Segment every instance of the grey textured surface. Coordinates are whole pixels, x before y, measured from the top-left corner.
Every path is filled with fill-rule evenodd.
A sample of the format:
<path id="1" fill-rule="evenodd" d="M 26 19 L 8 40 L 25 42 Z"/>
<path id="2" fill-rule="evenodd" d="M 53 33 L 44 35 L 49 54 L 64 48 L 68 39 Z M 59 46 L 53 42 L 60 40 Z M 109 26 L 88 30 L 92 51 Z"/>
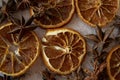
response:
<path id="1" fill-rule="evenodd" d="M 68 27 L 78 31 L 79 32 L 84 36 L 84 35 L 89 34 L 95 34 L 95 29 L 91 27 L 85 23 L 80 19 L 76 13 L 75 13 L 73 17 L 69 23 L 66 25 L 62 27 Z M 22 77 L 22 80 L 42 80 L 41 72 L 45 67 L 41 58 L 40 56 L 37 60 L 26 73 L 24 77 Z M 39 37 L 41 39 L 44 34 L 45 34 L 45 30 L 40 28 L 38 28 L 35 30 Z M 29 11 L 23 11 L 21 14 L 21 12 L 18 14 L 24 15 L 26 18 L 27 20 L 29 16 Z M 64 76 L 60 76 L 62 77 L 60 79 L 59 76 L 57 80 L 65 80 Z M 117 14 L 120 15 L 120 8 Z M 0 6 L 1 4 L 1 0 L 0 1 Z"/>

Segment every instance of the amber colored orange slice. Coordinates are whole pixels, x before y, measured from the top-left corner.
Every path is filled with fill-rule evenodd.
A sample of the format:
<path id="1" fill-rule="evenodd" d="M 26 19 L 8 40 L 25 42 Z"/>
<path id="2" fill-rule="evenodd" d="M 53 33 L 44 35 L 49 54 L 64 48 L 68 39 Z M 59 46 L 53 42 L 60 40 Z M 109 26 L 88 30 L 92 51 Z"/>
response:
<path id="1" fill-rule="evenodd" d="M 40 46 L 40 41 L 35 33 L 32 31 L 25 34 L 23 36 L 22 40 L 18 42 L 17 39 L 17 34 L 8 34 L 9 31 L 16 27 L 16 26 L 11 23 L 7 23 L 9 24 L 6 24 L 0 27 L 0 72 L 9 76 L 18 76 L 24 73 L 25 73 L 25 72 L 35 61 L 39 54 Z"/>
<path id="2" fill-rule="evenodd" d="M 54 72 L 60 74 L 64 74 L 62 75 L 68 74 L 75 70 L 80 66 L 83 59 L 86 53 L 86 43 L 82 36 L 76 31 L 66 28 L 59 28 L 61 29 L 56 29 L 48 30 L 43 39 L 42 38 L 42 43 L 43 57 L 45 64 L 48 68 L 49 69 Z"/>
<path id="3" fill-rule="evenodd" d="M 119 0 L 76 0 L 76 4 L 75 2 L 76 6 L 77 12 L 80 18 L 84 21 L 90 25 L 95 27 L 97 25 L 101 27 L 105 26 L 107 23 L 111 22 L 115 15 L 119 7 Z"/>
<path id="4" fill-rule="evenodd" d="M 116 46 L 118 47 L 113 48 L 110 52 L 107 58 L 107 69 L 110 79 L 111 80 L 120 80 L 120 46 Z"/>
<path id="5" fill-rule="evenodd" d="M 36 5 L 37 7 L 36 3 L 35 5 L 31 7 L 30 12 L 32 16 L 33 14 L 34 16 L 35 12 L 40 12 L 41 10 L 41 14 L 39 15 L 43 15 L 41 17 L 37 17 L 35 20 L 35 24 L 36 23 L 42 27 L 43 28 L 53 28 L 60 27 L 69 22 L 73 15 L 75 9 L 74 0 L 37 0 L 37 2 L 39 7 L 40 8 L 36 10 Z"/>

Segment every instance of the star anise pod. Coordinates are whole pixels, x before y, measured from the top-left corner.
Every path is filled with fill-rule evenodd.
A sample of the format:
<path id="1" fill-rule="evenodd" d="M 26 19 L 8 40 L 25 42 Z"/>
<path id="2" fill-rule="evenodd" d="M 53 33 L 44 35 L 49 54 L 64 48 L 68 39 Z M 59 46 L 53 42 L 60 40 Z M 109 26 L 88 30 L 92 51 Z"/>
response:
<path id="1" fill-rule="evenodd" d="M 36 29 L 38 26 L 34 24 L 31 24 L 34 19 L 34 17 L 33 16 L 28 19 L 30 20 L 26 21 L 25 20 L 25 19 L 22 15 L 22 19 L 20 20 L 17 18 L 13 17 L 12 16 L 11 21 L 15 26 L 16 24 L 16 28 L 15 28 L 9 32 L 7 33 L 14 34 L 18 34 L 18 41 L 22 41 L 21 40 L 24 34 L 28 32 L 29 31 Z"/>
<path id="2" fill-rule="evenodd" d="M 102 51 L 104 51 L 106 47 L 107 48 L 109 45 L 111 41 L 112 43 L 112 38 L 110 38 L 110 36 L 112 33 L 114 29 L 114 27 L 113 26 L 108 28 L 105 32 L 98 26 L 97 25 L 96 31 L 96 35 L 94 34 L 86 35 L 86 38 L 94 42 L 95 44 L 93 48 L 94 49 L 96 49 L 97 50 L 99 54 L 97 55 L 101 55 Z"/>
<path id="3" fill-rule="evenodd" d="M 14 0 L 8 0 L 7 4 L 4 0 L 2 0 L 2 7 L 0 7 L 0 23 L 4 22 L 6 19 L 9 20 L 11 13 L 13 16 L 13 14 L 16 10 L 16 4 Z"/>

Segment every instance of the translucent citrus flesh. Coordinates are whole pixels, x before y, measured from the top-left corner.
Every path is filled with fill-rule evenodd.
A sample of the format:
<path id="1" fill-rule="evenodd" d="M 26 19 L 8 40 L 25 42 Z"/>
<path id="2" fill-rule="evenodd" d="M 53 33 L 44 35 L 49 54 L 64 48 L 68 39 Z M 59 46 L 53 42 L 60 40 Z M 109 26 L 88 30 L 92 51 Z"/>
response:
<path id="1" fill-rule="evenodd" d="M 42 40 L 43 48 L 42 46 L 43 50 L 43 56 L 46 66 L 51 70 L 59 74 L 68 74 L 75 70 L 77 70 L 75 69 L 79 67 L 77 66 L 80 66 L 82 60 L 86 52 L 86 45 L 84 40 L 82 36 L 77 32 L 69 29 L 63 28 L 64 29 L 59 29 L 49 30 L 46 34 L 44 38 Z"/>
<path id="2" fill-rule="evenodd" d="M 5 25 L 4 25 L 0 27 L 0 72 L 1 72 L 7 75 L 12 76 L 18 76 L 24 73 L 36 59 L 39 53 L 39 48 L 40 44 L 38 39 L 35 33 L 33 32 L 29 32 L 25 34 L 24 35 L 21 41 L 19 43 L 17 40 L 17 35 L 9 34 L 7 33 L 12 29 L 16 27 L 10 23 Z"/>
<path id="3" fill-rule="evenodd" d="M 75 9 L 74 4 L 74 0 L 45 0 L 47 1 L 41 0 L 37 0 L 38 3 L 42 5 L 42 7 L 46 9 L 46 8 L 48 9 L 43 11 L 44 13 L 45 14 L 41 17 L 39 17 L 34 21 L 42 27 L 45 28 L 52 28 L 59 27 L 65 24 L 69 21 L 70 21 L 71 18 L 73 14 Z M 35 14 L 34 13 L 32 7 L 30 11 L 31 15 Z"/>
<path id="4" fill-rule="evenodd" d="M 120 78 L 120 46 L 117 47 L 111 50 L 111 53 L 110 51 L 109 55 L 107 59 L 107 63 L 109 63 L 107 65 L 108 73 L 110 77 L 110 80 L 119 80 Z"/>
<path id="5" fill-rule="evenodd" d="M 118 9 L 119 4 L 119 0 L 76 0 L 76 6 L 78 14 L 83 21 L 84 19 L 84 21 L 92 26 L 94 26 L 98 25 L 102 27 L 103 26 L 105 26 L 108 22 L 112 22 L 111 21 L 114 17 Z"/>

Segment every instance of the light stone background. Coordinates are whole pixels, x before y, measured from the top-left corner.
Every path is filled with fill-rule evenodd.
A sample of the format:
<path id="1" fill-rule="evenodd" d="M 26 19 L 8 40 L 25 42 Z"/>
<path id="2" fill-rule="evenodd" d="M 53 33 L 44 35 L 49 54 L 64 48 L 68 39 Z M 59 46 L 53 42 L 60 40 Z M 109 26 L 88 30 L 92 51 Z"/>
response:
<path id="1" fill-rule="evenodd" d="M 81 20 L 76 13 L 76 11 L 73 17 L 69 23 L 66 25 L 62 27 L 66 27 L 71 28 L 75 30 L 76 30 L 84 36 L 88 34 L 95 34 L 95 28 L 90 27 L 90 26 Z M 44 68 L 45 69 L 44 63 L 43 62 L 40 56 L 39 57 L 36 61 L 26 73 L 24 77 L 23 76 L 22 80 L 42 80 L 41 72 Z M 40 39 L 42 38 L 45 33 L 46 30 L 45 29 L 37 28 L 35 31 L 38 35 Z M 22 15 L 28 19 L 29 17 L 29 11 L 28 10 L 26 11 L 18 12 L 18 14 Z M 59 75 L 57 79 L 58 80 L 66 80 L 64 76 L 61 76 L 59 79 Z M 120 14 L 120 8 L 117 13 L 119 16 Z M 1 4 L 1 0 L 0 1 L 0 6 Z M 107 29 L 107 27 L 103 28 L 106 29 Z"/>

